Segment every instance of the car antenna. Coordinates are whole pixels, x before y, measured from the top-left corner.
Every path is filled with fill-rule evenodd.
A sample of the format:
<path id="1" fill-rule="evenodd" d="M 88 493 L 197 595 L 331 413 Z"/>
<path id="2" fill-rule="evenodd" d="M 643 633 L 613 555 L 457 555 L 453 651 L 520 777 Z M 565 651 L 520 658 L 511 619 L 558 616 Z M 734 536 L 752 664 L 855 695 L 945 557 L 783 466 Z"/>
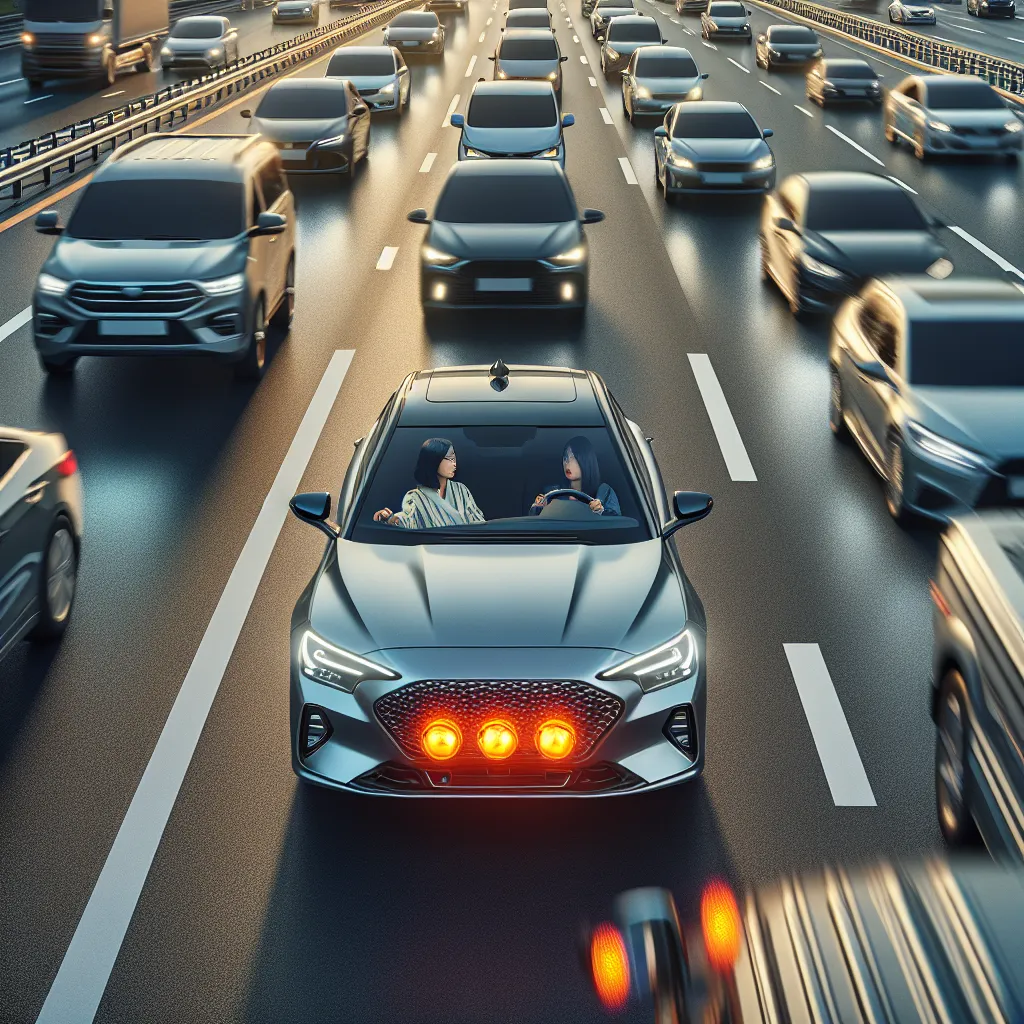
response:
<path id="1" fill-rule="evenodd" d="M 509 384 L 509 369 L 499 357 L 492 365 L 489 370 L 491 387 L 498 392 L 505 390 Z"/>

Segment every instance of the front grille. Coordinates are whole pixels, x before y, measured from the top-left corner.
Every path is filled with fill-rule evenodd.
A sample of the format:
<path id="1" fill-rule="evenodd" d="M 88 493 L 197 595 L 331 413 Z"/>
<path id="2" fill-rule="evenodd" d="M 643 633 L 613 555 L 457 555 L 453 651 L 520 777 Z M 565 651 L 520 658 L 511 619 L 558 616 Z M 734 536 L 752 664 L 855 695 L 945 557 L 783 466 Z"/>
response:
<path id="1" fill-rule="evenodd" d="M 980 508 L 998 506 L 1010 506 L 1017 507 L 1024 506 L 1024 499 L 1014 497 L 1009 494 L 1008 481 L 1010 477 L 1024 477 L 1024 458 L 1015 458 L 1003 462 L 995 468 L 995 475 L 991 476 L 975 504 Z"/>
<path id="2" fill-rule="evenodd" d="M 744 173 L 750 170 L 751 166 L 749 162 L 739 163 L 728 163 L 722 162 L 708 163 L 700 162 L 697 168 L 700 172 L 722 173 Z"/>
<path id="3" fill-rule="evenodd" d="M 450 718 L 458 724 L 464 736 L 463 749 L 454 761 L 483 760 L 476 747 L 476 736 L 481 724 L 492 718 L 505 718 L 514 725 L 519 737 L 518 750 L 503 765 L 512 765 L 525 759 L 541 759 L 534 742 L 535 731 L 542 722 L 551 718 L 564 719 L 576 730 L 576 747 L 567 761 L 573 762 L 585 759 L 622 713 L 624 705 L 620 698 L 584 682 L 567 680 L 426 680 L 409 684 L 381 697 L 375 704 L 375 711 L 381 723 L 409 758 L 423 759 L 420 734 L 430 721 L 439 717 Z M 564 762 L 543 761 L 553 769 Z"/>
<path id="4" fill-rule="evenodd" d="M 362 88 L 358 90 L 360 96 L 367 96 L 376 95 L 381 89 L 374 87 L 369 88 Z"/>
<path id="5" fill-rule="evenodd" d="M 129 286 L 83 284 L 73 285 L 69 293 L 70 300 L 81 310 L 100 317 L 115 315 L 127 315 L 133 317 L 148 317 L 171 318 L 181 316 L 202 299 L 203 294 L 199 288 L 189 283 Z"/>

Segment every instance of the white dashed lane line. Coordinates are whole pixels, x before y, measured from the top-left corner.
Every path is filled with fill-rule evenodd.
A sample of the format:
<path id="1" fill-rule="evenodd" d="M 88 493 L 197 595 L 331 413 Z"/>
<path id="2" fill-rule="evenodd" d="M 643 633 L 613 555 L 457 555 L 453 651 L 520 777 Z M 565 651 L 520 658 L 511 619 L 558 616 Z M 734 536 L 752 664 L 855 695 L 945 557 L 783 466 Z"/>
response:
<path id="1" fill-rule="evenodd" d="M 691 36 L 695 36 L 695 34 L 693 30 L 684 27 L 683 31 L 688 35 Z"/>
<path id="2" fill-rule="evenodd" d="M 713 44 L 704 40 L 701 40 L 703 46 L 717 51 L 718 47 Z"/>
<path id="3" fill-rule="evenodd" d="M 625 157 L 619 157 L 618 161 L 627 184 L 634 185 L 638 184 L 638 180 L 629 159 Z"/>
<path id="4" fill-rule="evenodd" d="M 574 43 L 578 44 L 580 41 L 578 36 L 574 34 L 572 38 Z"/>
<path id="5" fill-rule="evenodd" d="M 585 65 L 589 64 L 588 63 L 587 57 L 584 55 L 580 55 L 580 62 Z"/>
<path id="6" fill-rule="evenodd" d="M 493 23 L 493 19 L 494 18 L 490 17 L 486 20 L 485 25 L 489 26 Z"/>
<path id="7" fill-rule="evenodd" d="M 961 26 L 960 30 L 975 34 L 988 34 L 981 30 L 972 28 L 965 26 Z"/>
<path id="8" fill-rule="evenodd" d="M 25 106 L 48 99 L 53 97 L 54 94 L 48 94 L 23 101 Z"/>
<path id="9" fill-rule="evenodd" d="M 782 95 L 780 91 L 774 87 L 763 81 L 759 80 L 759 84 L 761 85 L 775 94 L 780 96 Z"/>
<path id="10" fill-rule="evenodd" d="M 32 321 L 32 307 L 27 307 L 0 327 L 0 342 L 2 342 L 21 328 Z"/>
<path id="11" fill-rule="evenodd" d="M 593 77 L 588 77 L 589 85 L 596 88 L 597 86 L 597 80 Z"/>
<path id="12" fill-rule="evenodd" d="M 120 90 L 112 92 L 102 94 L 102 98 L 112 98 L 125 93 L 125 90 Z"/>
<path id="13" fill-rule="evenodd" d="M 429 173 L 438 154 L 431 152 L 426 155 L 419 169 L 419 173 Z"/>
<path id="14" fill-rule="evenodd" d="M 452 99 L 441 126 L 442 128 L 450 126 L 450 120 L 451 116 L 456 110 L 460 101 L 460 95 L 456 94 Z"/>
<path id="15" fill-rule="evenodd" d="M 756 482 L 756 476 L 720 383 L 708 355 L 704 353 L 688 353 L 688 359 L 730 476 L 735 481 Z"/>
<path id="16" fill-rule="evenodd" d="M 1006 38 L 1010 41 L 1021 43 L 1024 43 L 1024 39 L 1022 39 L 1015 37 L 1007 36 Z"/>
<path id="17" fill-rule="evenodd" d="M 606 107 L 601 107 L 600 110 L 601 116 L 605 124 L 609 125 L 613 124 L 613 120 L 610 113 Z"/>
<path id="18" fill-rule="evenodd" d="M 799 111 L 809 117 L 813 118 L 814 114 L 810 111 L 800 105 L 794 104 L 794 107 Z"/>
<path id="19" fill-rule="evenodd" d="M 888 178 L 901 187 L 912 194 L 917 195 L 917 191 L 898 178 L 892 175 L 887 175 Z"/>
<path id="20" fill-rule="evenodd" d="M 853 148 L 878 165 L 884 167 L 884 162 L 875 156 L 855 141 L 847 136 L 831 125 L 826 125 L 826 128 Z"/>
<path id="21" fill-rule="evenodd" d="M 464 75 L 466 78 L 470 77 L 474 69 L 477 62 L 477 55 L 474 54 L 471 58 L 468 64 L 467 69 Z"/>
<path id="22" fill-rule="evenodd" d="M 398 247 L 392 246 L 384 247 L 376 264 L 377 271 L 387 271 L 391 269 L 393 265 L 398 252 Z"/>
<path id="23" fill-rule="evenodd" d="M 732 58 L 728 56 L 727 60 L 736 67 L 745 73 L 750 74 L 750 70 Z"/>
<path id="24" fill-rule="evenodd" d="M 481 32 L 480 36 L 478 38 L 478 42 L 481 43 L 485 40 L 486 32 Z"/>
<path id="25" fill-rule="evenodd" d="M 956 234 L 988 258 L 1006 272 L 1011 273 L 1024 280 L 1024 273 L 993 250 L 960 227 L 953 225 L 948 225 L 949 230 Z"/>

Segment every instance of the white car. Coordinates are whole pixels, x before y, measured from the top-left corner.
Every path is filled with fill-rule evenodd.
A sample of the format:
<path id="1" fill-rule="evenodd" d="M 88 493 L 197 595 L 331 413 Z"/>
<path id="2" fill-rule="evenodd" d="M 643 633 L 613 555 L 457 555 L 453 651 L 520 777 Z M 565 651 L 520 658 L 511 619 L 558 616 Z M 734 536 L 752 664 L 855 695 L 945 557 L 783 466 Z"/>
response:
<path id="1" fill-rule="evenodd" d="M 888 16 L 891 23 L 906 24 L 936 24 L 936 16 L 933 8 L 922 4 L 906 3 L 901 0 L 895 0 L 888 8 Z"/>

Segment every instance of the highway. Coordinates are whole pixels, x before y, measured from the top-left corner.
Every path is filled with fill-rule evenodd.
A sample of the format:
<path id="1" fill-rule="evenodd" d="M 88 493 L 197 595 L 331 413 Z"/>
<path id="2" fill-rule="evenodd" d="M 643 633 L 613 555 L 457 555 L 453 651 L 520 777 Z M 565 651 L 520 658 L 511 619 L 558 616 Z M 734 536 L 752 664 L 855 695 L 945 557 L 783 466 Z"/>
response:
<path id="1" fill-rule="evenodd" d="M 65 432 L 79 457 L 85 488 L 86 537 L 74 620 L 60 647 L 45 655 L 24 645 L 0 667 L 0 1023 L 23 1024 L 39 1014 L 190 665 L 215 673 L 220 685 L 98 1008 L 100 1024 L 208 1022 L 581 1022 L 601 1019 L 576 960 L 576 924 L 605 910 L 610 895 L 636 884 L 668 885 L 688 917 L 709 874 L 752 883 L 825 861 L 859 862 L 938 849 L 928 697 L 931 636 L 928 582 L 937 546 L 933 530 L 901 531 L 886 513 L 879 482 L 855 451 L 835 445 L 828 429 L 827 322 L 796 323 L 777 291 L 759 281 L 758 199 L 705 198 L 667 205 L 654 185 L 651 123 L 634 129 L 622 116 L 618 85 L 600 79 L 598 48 L 575 0 L 550 0 L 566 62 L 563 109 L 574 113 L 566 166 L 579 205 L 605 210 L 607 221 L 591 228 L 590 310 L 579 331 L 540 315 L 483 314 L 424 329 L 416 274 L 422 230 L 404 218 L 415 207 L 431 209 L 457 150 L 458 132 L 445 124 L 460 109 L 498 41 L 504 0 L 473 0 L 467 16 L 449 16 L 445 63 L 413 65 L 413 103 L 405 119 L 374 121 L 369 159 L 350 188 L 327 179 L 298 180 L 298 304 L 294 326 L 257 388 L 236 384 L 229 368 L 196 361 L 82 360 L 72 381 L 45 380 L 22 317 L 49 244 L 24 216 L 1 223 L 0 422 Z M 706 772 L 701 782 L 644 796 L 574 801 L 400 801 L 349 797 L 299 786 L 289 764 L 287 631 L 293 606 L 324 550 L 316 532 L 263 506 L 278 475 L 295 490 L 337 489 L 353 448 L 406 373 L 422 367 L 498 359 L 593 368 L 604 376 L 626 412 L 650 434 L 668 487 L 708 490 L 716 500 L 711 518 L 676 535 L 686 567 L 708 610 L 709 695 Z M 780 175 L 836 167 L 891 174 L 956 231 L 942 231 L 958 274 L 999 274 L 1024 262 L 1017 212 L 1022 170 L 1002 163 L 919 162 L 883 141 L 879 112 L 809 107 L 800 75 L 761 72 L 748 45 L 702 44 L 697 21 L 647 0 L 670 42 L 689 46 L 707 80 L 705 98 L 742 100 L 772 137 Z M 856 748 L 843 774 L 867 779 L 857 807 L 818 757 L 838 736 L 811 732 L 798 687 L 836 695 Z M 246 615 L 222 673 L 203 641 L 235 571 L 254 572 L 258 544 L 271 544 L 265 574 L 235 613 Z M 244 97 L 188 130 L 241 132 Z M 822 668 L 795 680 L 785 645 L 816 645 Z M 705 354 L 722 391 L 726 411 L 692 369 Z M 907 70 L 869 55 L 889 87 Z M 309 439 L 315 392 L 329 404 Z M 860 50 L 824 37 L 827 56 Z M 777 18 L 755 8 L 755 33 Z M 71 969 L 92 970 L 79 945 Z M 67 216 L 75 193 L 54 204 Z M 322 75 L 323 60 L 298 72 Z"/>

